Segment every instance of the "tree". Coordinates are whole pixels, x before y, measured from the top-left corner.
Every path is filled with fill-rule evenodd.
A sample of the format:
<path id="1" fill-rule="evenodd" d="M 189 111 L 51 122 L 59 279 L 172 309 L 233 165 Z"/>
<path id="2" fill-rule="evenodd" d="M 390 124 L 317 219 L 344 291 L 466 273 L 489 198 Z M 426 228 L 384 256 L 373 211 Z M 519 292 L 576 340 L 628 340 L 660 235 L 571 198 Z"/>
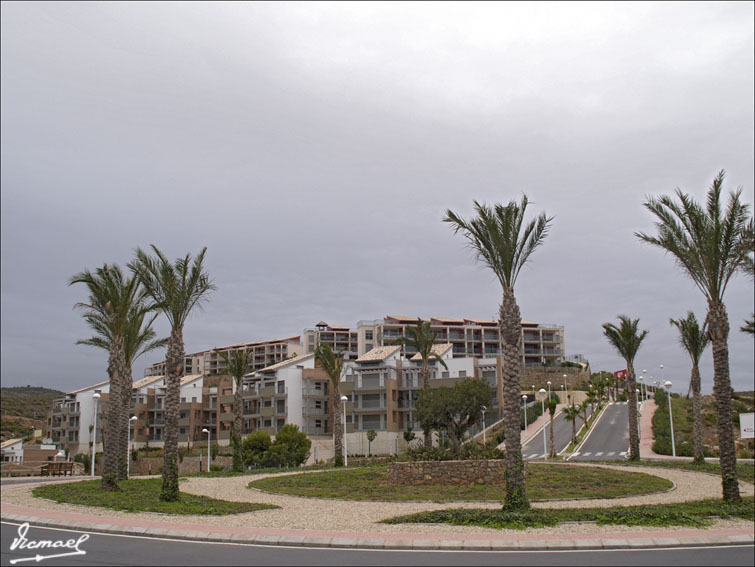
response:
<path id="1" fill-rule="evenodd" d="M 104 348 L 109 353 L 108 368 L 109 385 L 107 419 L 103 437 L 104 458 L 103 463 L 102 488 L 106 490 L 118 490 L 117 480 L 121 475 L 121 468 L 125 469 L 127 464 L 129 410 L 131 393 L 130 382 L 125 379 L 131 375 L 126 353 L 128 333 L 134 331 L 135 321 L 139 330 L 145 313 L 150 309 L 145 303 L 145 295 L 139 284 L 139 279 L 134 276 L 126 278 L 118 266 L 105 264 L 93 273 L 87 270 L 73 276 L 68 284 L 84 283 L 89 291 L 88 303 L 77 303 L 75 307 L 83 309 L 85 322 L 95 331 L 95 337 L 77 343 Z M 124 403 L 127 392 L 129 403 Z"/>
<path id="2" fill-rule="evenodd" d="M 261 457 L 260 464 L 264 467 L 297 467 L 306 461 L 309 456 L 311 445 L 311 441 L 304 432 L 299 431 L 298 426 L 294 424 L 285 424 L 278 432 L 275 439 Z"/>
<path id="3" fill-rule="evenodd" d="M 467 378 L 451 387 L 424 390 L 420 393 L 416 408 L 416 414 L 424 429 L 429 425 L 432 429 L 447 430 L 453 452 L 458 458 L 460 454 L 461 443 L 465 434 L 471 426 L 479 422 L 482 416 L 482 408 L 491 403 L 494 393 L 487 381 L 476 378 Z"/>
<path id="4" fill-rule="evenodd" d="M 676 195 L 678 202 L 671 197 L 649 198 L 644 205 L 656 218 L 657 237 L 643 233 L 635 233 L 638 238 L 671 254 L 684 273 L 689 277 L 707 300 L 708 308 L 706 320 L 713 353 L 714 373 L 714 393 L 716 402 L 718 439 L 724 501 L 734 503 L 741 502 L 736 467 L 736 454 L 732 418 L 728 344 L 729 326 L 728 315 L 723 300 L 726 288 L 732 277 L 746 267 L 753 244 L 753 219 L 748 214 L 749 206 L 741 202 L 742 187 L 730 193 L 728 205 L 724 211 L 721 195 L 725 172 L 721 170 L 708 190 L 705 208 L 677 188 Z"/>
<path id="5" fill-rule="evenodd" d="M 408 446 L 409 445 L 410 445 L 412 440 L 413 441 L 416 437 L 416 436 L 411 425 L 409 425 L 406 430 L 403 434 L 404 439 Z"/>
<path id="6" fill-rule="evenodd" d="M 132 395 L 133 373 L 132 369 L 134 361 L 144 354 L 166 346 L 168 338 L 155 339 L 156 334 L 152 326 L 158 314 L 148 315 L 151 308 L 143 299 L 134 304 L 129 314 L 124 333 L 123 347 L 125 364 L 121 393 L 122 410 L 125 414 L 126 418 L 130 417 Z M 100 348 L 109 351 L 113 343 L 112 334 L 105 320 L 97 317 L 92 317 L 90 324 L 97 334 L 90 339 L 77 341 L 77 344 L 83 344 Z M 129 436 L 129 426 L 120 430 L 118 443 L 120 450 L 128 454 Z M 128 475 L 128 466 L 125 460 L 118 459 L 118 479 L 126 479 Z"/>
<path id="7" fill-rule="evenodd" d="M 576 445 L 576 421 L 580 416 L 581 408 L 577 405 L 572 402 L 564 408 L 564 419 L 572 423 L 572 438 L 571 443 Z M 586 425 L 586 414 L 584 420 Z"/>
<path id="8" fill-rule="evenodd" d="M 747 257 L 742 267 L 743 271 L 750 276 L 751 279 L 755 280 L 755 252 L 753 254 Z M 746 319 L 744 326 L 740 327 L 740 331 L 752 334 L 755 334 L 755 314 L 751 314 L 750 319 Z M 751 248 L 755 249 L 755 239 L 753 239 L 751 243 Z"/>
<path id="9" fill-rule="evenodd" d="M 586 429 L 587 427 L 587 410 L 590 409 L 590 416 L 594 415 L 593 414 L 593 407 L 596 402 L 599 398 L 598 394 L 594 389 L 589 389 L 586 393 L 585 400 L 581 406 L 584 413 L 584 418 Z"/>
<path id="10" fill-rule="evenodd" d="M 233 407 L 233 422 L 231 434 L 231 441 L 233 448 L 233 453 L 232 470 L 240 473 L 243 469 L 243 459 L 241 453 L 241 446 L 242 412 L 243 408 L 242 395 L 243 378 L 249 372 L 252 361 L 252 357 L 251 350 L 235 349 L 228 352 L 220 351 L 215 349 L 225 363 L 225 371 L 234 378 L 235 388 Z"/>
<path id="11" fill-rule="evenodd" d="M 638 332 L 639 319 L 632 320 L 625 315 L 619 315 L 620 325 L 618 327 L 610 323 L 603 324 L 604 334 L 610 343 L 625 360 L 627 367 L 626 381 L 628 416 L 628 422 L 630 442 L 630 460 L 640 460 L 639 446 L 638 417 L 635 376 L 633 362 L 644 338 L 648 335 L 648 331 Z"/>
<path id="12" fill-rule="evenodd" d="M 333 425 L 334 447 L 334 462 L 335 466 L 343 466 L 344 457 L 343 454 L 343 428 L 346 424 L 341 424 L 341 404 L 340 383 L 345 369 L 343 363 L 343 352 L 335 353 L 328 344 L 321 344 L 316 347 L 314 352 L 315 358 L 329 377 L 332 386 L 331 390 L 333 398 Z"/>
<path id="13" fill-rule="evenodd" d="M 375 440 L 377 436 L 377 432 L 373 429 L 369 429 L 366 434 L 366 436 L 368 440 L 368 456 L 371 456 L 371 443 Z"/>
<path id="14" fill-rule="evenodd" d="M 446 363 L 433 348 L 438 334 L 432 331 L 430 323 L 423 321 L 418 317 L 416 327 L 407 327 L 406 336 L 397 338 L 393 343 L 411 347 L 417 351 L 421 358 L 421 366 L 422 388 L 424 390 L 429 388 L 429 363 L 431 360 L 438 361 L 444 368 L 449 369 Z M 424 430 L 424 445 L 427 450 L 432 449 L 432 431 L 428 430 Z"/>
<path id="15" fill-rule="evenodd" d="M 678 329 L 680 335 L 679 340 L 681 345 L 692 361 L 690 384 L 693 396 L 693 426 L 694 448 L 694 461 L 698 463 L 704 463 L 703 444 L 702 418 L 701 379 L 699 368 L 699 363 L 702 355 L 709 342 L 707 334 L 707 323 L 703 324 L 701 329 L 693 312 L 688 312 L 687 317 L 678 320 L 670 319 L 670 324 Z"/>
<path id="16" fill-rule="evenodd" d="M 258 430 L 246 436 L 243 441 L 242 446 L 242 453 L 244 464 L 249 467 L 260 466 L 264 455 L 268 450 L 272 444 L 271 436 L 266 430 Z"/>
<path id="17" fill-rule="evenodd" d="M 512 200 L 505 206 L 499 203 L 491 207 L 474 201 L 477 218 L 466 221 L 448 209 L 444 221 L 452 225 L 455 233 L 462 232 L 475 254 L 477 259 L 493 271 L 502 287 L 502 301 L 499 311 L 499 326 L 504 360 L 503 379 L 503 410 L 506 457 L 505 461 L 506 493 L 504 507 L 510 510 L 530 508 L 526 493 L 519 426 L 522 327 L 520 311 L 514 293 L 514 287 L 519 273 L 532 254 L 543 242 L 553 219 L 542 213 L 523 226 L 528 200 L 525 194 L 519 204 Z"/>
<path id="18" fill-rule="evenodd" d="M 195 307 L 201 307 L 211 291 L 216 289 L 204 269 L 205 247 L 193 260 L 189 254 L 173 263 L 154 245 L 151 246 L 156 256 L 151 256 L 138 247 L 135 258 L 128 266 L 139 276 L 147 293 L 155 303 L 155 308 L 166 316 L 171 327 L 166 358 L 166 395 L 164 461 L 160 499 L 164 501 L 175 501 L 179 498 L 177 458 L 180 381 L 184 373 L 184 363 L 185 355 L 183 335 L 184 324 Z"/>
<path id="19" fill-rule="evenodd" d="M 550 433 L 549 454 L 549 458 L 556 458 L 556 453 L 554 439 L 554 417 L 557 407 L 558 403 L 556 399 L 550 398 L 545 405 L 549 413 L 550 421 Z"/>

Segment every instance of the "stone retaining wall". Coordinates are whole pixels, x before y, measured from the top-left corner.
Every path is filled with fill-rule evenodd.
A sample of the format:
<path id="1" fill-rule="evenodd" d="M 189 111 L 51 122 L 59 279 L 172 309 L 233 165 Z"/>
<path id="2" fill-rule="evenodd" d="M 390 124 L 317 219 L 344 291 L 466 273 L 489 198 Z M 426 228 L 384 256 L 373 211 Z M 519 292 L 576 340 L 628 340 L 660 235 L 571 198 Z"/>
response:
<path id="1" fill-rule="evenodd" d="M 433 461 L 399 462 L 389 463 L 387 471 L 389 481 L 396 484 L 407 485 L 459 485 L 482 484 L 503 484 L 505 481 L 503 460 L 467 460 L 465 461 Z"/>

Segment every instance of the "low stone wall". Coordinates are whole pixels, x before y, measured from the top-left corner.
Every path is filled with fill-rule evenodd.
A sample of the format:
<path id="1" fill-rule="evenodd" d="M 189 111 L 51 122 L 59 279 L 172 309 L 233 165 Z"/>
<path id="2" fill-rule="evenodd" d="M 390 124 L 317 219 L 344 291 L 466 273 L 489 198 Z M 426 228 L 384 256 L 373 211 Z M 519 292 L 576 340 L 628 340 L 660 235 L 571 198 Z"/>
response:
<path id="1" fill-rule="evenodd" d="M 159 474 L 162 470 L 164 463 L 164 457 L 141 457 L 136 461 L 131 460 L 130 467 L 130 475 L 136 475 Z M 200 472 L 199 467 L 199 457 L 184 457 L 183 462 L 179 462 L 178 471 L 179 474 L 188 474 Z M 212 466 L 222 466 L 226 469 L 230 469 L 232 464 L 232 456 L 219 456 L 212 460 Z M 97 475 L 101 474 L 102 468 L 102 459 L 98 454 L 98 459 L 95 463 Z M 205 454 L 202 460 L 202 472 L 206 472 L 207 468 L 207 459 Z"/>
<path id="2" fill-rule="evenodd" d="M 483 484 L 503 484 L 505 480 L 504 460 L 467 460 L 465 461 L 433 461 L 399 462 L 389 463 L 387 471 L 389 481 L 396 484 L 407 485 L 460 485 Z"/>

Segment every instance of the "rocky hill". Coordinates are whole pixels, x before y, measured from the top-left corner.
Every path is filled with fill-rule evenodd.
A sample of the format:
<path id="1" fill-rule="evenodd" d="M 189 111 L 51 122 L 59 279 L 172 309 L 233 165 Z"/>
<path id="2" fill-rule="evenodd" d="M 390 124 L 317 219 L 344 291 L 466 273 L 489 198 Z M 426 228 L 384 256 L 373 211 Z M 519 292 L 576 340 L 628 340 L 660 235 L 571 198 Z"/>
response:
<path id="1" fill-rule="evenodd" d="M 2 411 L 0 433 L 0 440 L 4 441 L 13 438 L 23 438 L 31 441 L 34 429 L 41 429 L 44 425 L 44 421 L 52 400 L 64 396 L 65 393 L 57 390 L 40 387 L 25 386 L 21 387 L 0 388 L 0 407 Z"/>

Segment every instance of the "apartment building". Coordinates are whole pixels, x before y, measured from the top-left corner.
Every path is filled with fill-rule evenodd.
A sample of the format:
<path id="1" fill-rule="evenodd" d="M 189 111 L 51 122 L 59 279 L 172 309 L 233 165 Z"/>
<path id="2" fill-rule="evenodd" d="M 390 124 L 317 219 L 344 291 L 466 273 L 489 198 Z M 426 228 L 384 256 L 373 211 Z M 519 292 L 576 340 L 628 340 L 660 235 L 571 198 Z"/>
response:
<path id="1" fill-rule="evenodd" d="M 474 357 L 478 358 L 493 357 L 502 353 L 500 349 L 500 339 L 497 321 L 470 318 L 458 319 L 432 317 L 423 321 L 430 321 L 431 331 L 437 333 L 436 343 L 441 344 L 452 344 L 452 357 Z M 522 321 L 522 365 L 535 365 L 560 364 L 564 359 L 565 347 L 563 326 Z M 407 329 L 417 325 L 417 317 L 398 316 L 388 315 L 384 319 L 358 321 L 357 328 L 358 353 L 360 357 L 374 347 L 391 345 L 396 339 L 406 335 Z M 401 350 L 403 356 L 412 356 L 413 350 L 409 347 L 404 346 Z"/>
<path id="2" fill-rule="evenodd" d="M 203 373 L 204 369 L 204 357 L 208 351 L 201 351 L 203 352 L 194 353 L 185 355 L 184 366 L 184 375 L 195 375 Z M 166 364 L 164 360 L 163 361 L 153 364 L 144 369 L 144 377 L 157 376 L 162 376 L 166 375 Z"/>
<path id="3" fill-rule="evenodd" d="M 95 408 L 98 412 L 98 418 L 96 438 L 97 442 L 97 450 L 101 450 L 103 408 L 107 407 L 108 400 L 109 382 L 104 381 L 67 393 L 64 397 L 53 400 L 51 409 L 48 413 L 46 423 L 46 437 L 50 438 L 56 445 L 69 447 L 73 454 L 89 451 L 89 444 L 94 434 L 94 430 L 90 431 L 90 425 L 94 426 Z M 96 393 L 99 397 L 95 400 Z"/>
<path id="4" fill-rule="evenodd" d="M 326 344 L 330 345 L 334 352 L 343 352 L 345 359 L 349 360 L 358 358 L 358 333 L 345 326 L 333 325 L 321 321 L 312 328 L 308 328 L 304 330 L 301 336 L 301 341 L 304 353 L 313 353 L 316 347 L 322 344 Z"/>

